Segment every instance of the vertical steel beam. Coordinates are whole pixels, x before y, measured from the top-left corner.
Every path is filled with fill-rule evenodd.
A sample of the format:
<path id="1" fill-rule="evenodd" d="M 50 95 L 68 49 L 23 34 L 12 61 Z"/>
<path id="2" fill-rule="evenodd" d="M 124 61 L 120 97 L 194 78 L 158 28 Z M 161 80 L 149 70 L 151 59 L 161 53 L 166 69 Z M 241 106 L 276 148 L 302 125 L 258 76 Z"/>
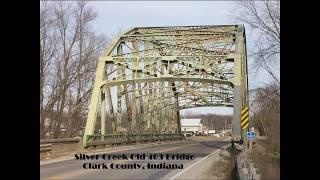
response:
<path id="1" fill-rule="evenodd" d="M 163 119 L 164 114 L 163 111 L 164 109 L 162 108 L 160 109 L 159 110 L 159 122 L 158 120 L 159 126 L 158 124 L 159 129 L 159 133 L 163 132 L 162 131 L 163 125 L 163 121 L 165 121 L 164 117 Z M 164 86 L 164 82 L 163 81 L 159 83 L 160 87 L 159 85 L 159 93 L 160 97 L 164 97 L 164 88 L 163 90 Z M 160 74 L 161 72 L 160 76 L 164 76 L 165 75 L 164 70 L 165 67 L 163 63 L 161 61 L 160 63 Z M 162 102 L 161 105 L 163 105 Z"/>
<path id="2" fill-rule="evenodd" d="M 164 133 L 167 133 L 168 129 L 168 125 L 169 117 L 168 115 L 170 106 L 165 106 L 164 111 L 164 125 L 163 129 Z"/>
<path id="3" fill-rule="evenodd" d="M 111 87 L 107 86 L 105 88 L 105 92 L 107 97 L 107 101 L 110 113 L 110 118 L 112 130 L 111 130 L 112 132 L 110 133 L 114 133 L 116 132 L 115 117 L 113 106 L 113 103 L 111 95 L 110 88 Z M 105 73 L 105 79 L 108 80 L 108 64 L 106 64 Z"/>
<path id="4" fill-rule="evenodd" d="M 157 124 L 156 115 L 156 109 L 155 111 L 156 105 L 156 101 L 154 100 L 152 101 L 150 101 L 151 109 L 152 109 L 151 113 L 151 117 L 150 122 L 151 126 L 150 131 L 152 132 L 156 132 L 156 122 Z M 154 62 L 153 60 L 152 65 L 150 68 L 150 75 L 152 74 L 153 78 L 157 73 L 157 67 L 158 61 Z M 151 99 L 155 99 L 157 95 L 156 82 L 152 82 L 151 85 L 152 88 L 151 93 Z M 152 54 L 153 56 L 157 55 L 155 51 L 153 51 Z M 153 43 L 152 48 L 156 48 L 156 47 Z"/>
<path id="5" fill-rule="evenodd" d="M 130 128 L 130 126 L 132 119 L 132 110 L 129 100 L 129 95 L 127 91 L 128 89 L 127 85 L 123 85 L 125 94 L 125 101 L 126 105 L 127 115 L 128 128 Z M 125 73 L 123 76 L 123 77 L 125 80 L 124 76 L 125 78 Z"/>
<path id="6" fill-rule="evenodd" d="M 141 86 L 142 83 L 138 83 L 138 91 L 136 92 L 138 97 L 139 97 L 139 114 L 140 112 L 139 121 L 140 127 L 138 132 L 141 133 L 143 131 L 144 127 L 144 106 L 142 93 Z M 146 59 L 142 58 L 141 57 L 140 53 L 137 57 L 137 77 L 135 78 L 140 79 L 141 79 L 143 75 L 142 74 L 143 69 L 145 64 L 144 60 Z M 137 46 L 136 49 L 138 50 L 140 49 L 138 44 L 135 46 Z M 143 55 L 142 57 L 144 57 Z M 140 62 L 141 61 L 143 62 Z"/>
<path id="7" fill-rule="evenodd" d="M 122 111 L 121 101 L 122 95 L 122 89 L 120 84 L 117 88 L 117 120 L 115 124 L 115 128 L 117 133 L 118 133 L 121 131 L 121 127 Z M 121 68 L 121 67 L 118 66 L 118 68 Z M 120 69 L 118 70 L 122 71 Z"/>
<path id="8" fill-rule="evenodd" d="M 111 131 L 113 131 L 110 133 L 115 133 L 116 131 L 116 125 L 114 112 L 111 94 L 110 89 L 111 88 L 107 86 L 106 88 L 106 92 L 108 101 L 108 105 L 110 112 L 110 117 L 112 129 Z"/>
<path id="9" fill-rule="evenodd" d="M 143 99 L 143 104 L 144 108 L 143 109 L 144 111 L 143 116 L 144 114 L 143 121 L 143 133 L 145 133 L 149 128 L 150 117 L 149 114 L 149 93 L 150 83 L 146 82 L 145 85 L 146 89 L 147 88 L 144 92 L 145 96 Z M 149 58 L 148 57 L 148 51 L 147 51 L 149 47 L 147 42 L 144 41 L 143 44 L 144 51 L 143 55 L 144 61 L 144 71 L 149 72 L 149 75 L 146 75 L 145 73 L 144 77 L 150 78 L 150 63 L 151 63 Z"/>
<path id="10" fill-rule="evenodd" d="M 132 117 L 131 122 L 129 122 L 129 132 L 131 133 L 135 133 L 136 131 L 136 111 L 137 113 L 136 104 L 136 83 L 132 83 Z M 138 62 L 138 57 L 136 55 L 132 54 L 132 68 L 133 66 L 132 75 L 132 79 L 136 79 L 137 78 Z M 132 42 L 132 50 L 133 52 L 138 51 L 137 43 L 134 39 Z"/>
<path id="11" fill-rule="evenodd" d="M 122 100 L 121 102 L 122 96 L 122 88 L 120 84 L 118 87 L 117 85 L 117 119 L 115 125 L 116 132 L 119 133 L 121 131 L 121 127 L 122 111 L 122 105 L 121 107 Z M 118 62 L 117 67 L 117 79 L 119 80 L 123 80 L 123 74 L 124 68 L 122 64 Z M 117 55 L 121 55 L 123 54 L 122 43 L 120 43 L 117 48 Z"/>
<path id="12" fill-rule="evenodd" d="M 171 113 L 171 124 L 170 129 L 171 127 L 171 132 L 174 133 L 175 131 L 175 123 L 176 125 L 175 121 L 175 117 L 176 113 L 175 108 L 172 108 Z M 174 105 L 173 107 L 175 107 Z"/>
<path id="13" fill-rule="evenodd" d="M 139 102 L 140 108 L 139 112 L 140 114 L 140 118 L 139 123 L 140 121 L 140 126 L 139 133 L 141 133 L 143 131 L 144 127 L 144 108 L 143 99 L 141 87 L 141 83 L 138 83 L 138 93 L 137 91 L 139 98 Z M 141 78 L 141 74 L 139 71 L 137 74 L 137 78 Z"/>
<path id="14" fill-rule="evenodd" d="M 180 116 L 180 111 L 178 110 L 176 111 L 177 115 L 176 117 L 177 127 L 176 125 L 177 131 L 175 132 L 180 133 L 181 133 L 181 129 Z"/>
<path id="15" fill-rule="evenodd" d="M 102 81 L 104 73 L 105 63 L 105 58 L 101 57 L 98 62 L 96 72 L 95 78 L 96 77 L 93 88 L 92 92 L 91 99 L 89 106 L 89 110 L 87 119 L 85 131 L 83 141 L 84 148 L 86 146 L 87 142 L 87 137 L 88 135 L 92 135 L 94 132 L 95 125 L 97 112 L 98 110 L 98 106 L 101 94 L 101 89 L 100 85 Z"/>
<path id="16" fill-rule="evenodd" d="M 106 134 L 105 131 L 105 124 L 106 122 L 105 117 L 106 119 L 105 110 L 106 112 L 105 106 L 106 108 L 105 104 L 106 105 L 105 99 L 105 95 L 104 88 L 101 92 L 101 136 L 102 134 L 101 140 L 104 141 L 104 135 Z"/>
<path id="17" fill-rule="evenodd" d="M 245 100 L 247 95 L 247 87 L 243 77 L 246 70 L 245 64 L 246 60 L 244 49 L 244 27 L 241 25 L 239 25 L 236 35 L 236 52 L 234 60 L 234 82 L 233 80 L 234 88 L 233 113 L 232 132 L 233 136 L 241 136 L 242 139 L 243 134 L 240 127 L 240 116 L 241 107 L 246 104 Z"/>

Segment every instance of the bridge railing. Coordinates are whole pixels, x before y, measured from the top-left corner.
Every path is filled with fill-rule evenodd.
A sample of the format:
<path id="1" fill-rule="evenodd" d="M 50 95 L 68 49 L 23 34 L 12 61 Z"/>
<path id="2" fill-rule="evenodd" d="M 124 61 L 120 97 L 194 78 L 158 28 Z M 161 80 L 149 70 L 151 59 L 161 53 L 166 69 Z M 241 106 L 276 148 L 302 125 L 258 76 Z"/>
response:
<path id="1" fill-rule="evenodd" d="M 184 138 L 183 134 L 173 134 L 175 133 L 169 134 L 164 134 L 166 133 L 158 134 L 150 134 L 147 133 L 143 134 L 116 134 L 94 135 L 90 135 L 86 136 L 87 143 L 86 145 L 87 147 L 92 146 L 105 145 L 126 144 L 140 143 L 147 142 L 159 141 L 174 140 L 180 140 L 184 139 Z"/>
<path id="2" fill-rule="evenodd" d="M 76 137 L 74 138 L 52 139 L 41 139 L 40 142 L 40 158 L 43 159 L 50 159 L 55 158 L 61 156 L 68 155 L 71 153 L 78 152 L 80 151 L 81 139 L 80 137 Z"/>

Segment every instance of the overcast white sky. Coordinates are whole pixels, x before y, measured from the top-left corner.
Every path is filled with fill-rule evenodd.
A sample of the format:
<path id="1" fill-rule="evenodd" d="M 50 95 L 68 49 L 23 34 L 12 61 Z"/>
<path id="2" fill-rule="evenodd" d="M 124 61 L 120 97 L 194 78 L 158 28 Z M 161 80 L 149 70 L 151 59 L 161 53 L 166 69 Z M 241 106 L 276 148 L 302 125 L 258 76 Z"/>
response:
<path id="1" fill-rule="evenodd" d="M 237 8 L 236 1 L 148 1 L 92 1 L 88 3 L 97 11 L 98 16 L 93 25 L 95 30 L 99 33 L 104 35 L 108 38 L 112 38 L 117 32 L 126 30 L 132 27 L 143 26 L 162 26 L 185 25 L 220 25 L 235 24 L 233 17 L 234 10 Z M 249 88 L 251 89 L 262 85 L 272 79 L 265 73 L 261 71 L 257 76 L 251 67 L 252 60 L 249 56 L 248 60 L 249 68 Z M 225 114 L 232 114 L 232 108 L 216 107 L 211 108 L 197 108 L 190 110 L 193 112 Z M 249 27 L 245 25 L 246 29 L 248 54 L 254 46 L 254 40 L 256 36 Z"/>

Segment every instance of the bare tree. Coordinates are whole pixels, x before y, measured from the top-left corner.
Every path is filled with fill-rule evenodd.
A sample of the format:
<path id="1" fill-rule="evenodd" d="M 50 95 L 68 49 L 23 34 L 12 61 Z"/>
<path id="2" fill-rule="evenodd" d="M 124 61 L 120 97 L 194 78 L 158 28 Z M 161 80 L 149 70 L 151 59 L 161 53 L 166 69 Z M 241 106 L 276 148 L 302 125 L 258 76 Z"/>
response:
<path id="1" fill-rule="evenodd" d="M 248 25 L 252 28 L 258 32 L 260 37 L 256 41 L 256 49 L 252 55 L 255 59 L 254 65 L 258 73 L 261 67 L 262 68 L 267 71 L 278 84 L 280 84 L 280 81 L 272 67 L 273 64 L 280 62 L 280 1 L 269 1 L 271 0 L 261 1 L 247 0 L 243 1 L 243 0 L 238 3 L 240 8 L 236 11 L 236 20 L 240 22 Z"/>
<path id="2" fill-rule="evenodd" d="M 273 65 L 280 63 L 280 1 L 272 1 L 268 0 L 264 1 L 258 1 L 248 0 L 239 2 L 238 10 L 236 10 L 236 19 L 240 22 L 252 28 L 260 37 L 256 39 L 255 48 L 251 54 L 254 58 L 254 67 L 256 70 L 256 74 L 262 68 L 273 78 L 272 82 L 262 87 L 254 89 L 249 92 L 251 101 L 250 106 L 250 122 L 261 134 L 267 137 L 267 139 L 258 143 L 260 148 L 254 149 L 253 157 L 259 168 L 262 172 L 263 178 L 268 179 L 276 179 L 272 175 L 271 171 L 275 166 L 278 171 L 279 169 L 280 155 L 280 79 L 277 75 Z"/>
<path id="3" fill-rule="evenodd" d="M 251 110 L 253 113 L 253 120 L 254 120 L 257 127 L 261 127 L 263 133 L 267 136 L 271 135 L 275 135 L 275 131 L 279 131 L 280 119 L 280 87 L 276 82 L 272 82 L 274 83 L 271 83 L 267 86 L 262 88 L 258 88 L 252 91 L 253 96 L 253 100 L 251 103 Z M 275 128 L 270 129 L 270 126 L 273 126 L 273 124 L 278 124 L 278 129 L 273 129 Z"/>
<path id="4" fill-rule="evenodd" d="M 41 24 L 40 35 L 42 39 L 40 43 L 40 48 L 41 52 L 46 52 L 40 54 L 41 58 L 40 68 L 41 76 L 40 97 L 41 95 L 41 138 L 44 138 L 45 134 L 51 129 L 54 133 L 54 138 L 75 136 L 82 126 L 86 117 L 86 106 L 88 105 L 95 68 L 97 63 L 97 59 L 105 45 L 105 39 L 101 36 L 97 36 L 92 29 L 91 24 L 93 20 L 97 17 L 96 13 L 84 1 L 72 2 L 43 2 L 41 5 Z M 49 119 L 49 126 L 45 129 L 46 119 Z M 47 28 L 52 27 L 49 34 Z M 61 133 L 61 128 L 65 129 L 64 133 Z M 50 57 L 47 53 L 51 52 Z M 45 71 L 51 72 L 46 74 Z"/>
<path id="5" fill-rule="evenodd" d="M 278 172 L 280 168 L 279 166 L 280 162 L 280 95 L 280 87 L 277 82 L 273 82 L 264 87 L 255 89 L 251 94 L 253 95 L 253 99 L 250 112 L 253 114 L 250 116 L 250 120 L 259 132 L 263 135 L 267 137 L 267 139 L 263 141 L 259 141 L 260 148 L 254 150 L 253 156 L 259 168 L 262 172 L 263 178 L 268 179 L 276 179 L 270 176 L 275 176 L 279 177 Z"/>
<path id="6" fill-rule="evenodd" d="M 40 138 L 44 138 L 46 133 L 45 124 L 46 124 L 45 120 L 46 120 L 47 113 L 44 113 L 51 107 L 50 104 L 52 101 L 48 102 L 48 98 L 46 95 L 45 89 L 48 84 L 48 77 L 50 74 L 50 67 L 54 58 L 54 54 L 56 53 L 56 41 L 55 37 L 52 32 L 53 32 L 54 26 L 54 20 L 52 17 L 53 12 L 49 5 L 47 1 L 41 1 L 40 16 L 40 110 L 41 114 L 40 119 Z M 45 101 L 47 101 L 47 105 L 45 108 Z"/>

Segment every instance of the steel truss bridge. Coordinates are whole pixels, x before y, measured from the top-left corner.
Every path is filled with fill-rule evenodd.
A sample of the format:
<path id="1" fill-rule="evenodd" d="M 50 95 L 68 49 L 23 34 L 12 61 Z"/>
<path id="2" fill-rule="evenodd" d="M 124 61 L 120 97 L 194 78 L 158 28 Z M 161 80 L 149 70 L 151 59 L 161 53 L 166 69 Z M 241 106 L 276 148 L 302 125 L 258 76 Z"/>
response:
<path id="1" fill-rule="evenodd" d="M 110 143 L 175 139 L 181 139 L 179 110 L 188 108 L 217 106 L 234 107 L 234 115 L 232 128 L 233 134 L 240 135 L 240 112 L 241 108 L 248 105 L 248 87 L 245 30 L 243 25 L 206 25 L 202 26 L 141 27 L 133 28 L 113 39 L 110 45 L 99 59 L 96 71 L 83 142 L 85 147 L 95 144 L 106 144 Z M 106 121 L 111 121 L 112 127 L 112 132 L 106 132 Z M 96 133 L 96 124 L 100 120 L 100 133 Z"/>

